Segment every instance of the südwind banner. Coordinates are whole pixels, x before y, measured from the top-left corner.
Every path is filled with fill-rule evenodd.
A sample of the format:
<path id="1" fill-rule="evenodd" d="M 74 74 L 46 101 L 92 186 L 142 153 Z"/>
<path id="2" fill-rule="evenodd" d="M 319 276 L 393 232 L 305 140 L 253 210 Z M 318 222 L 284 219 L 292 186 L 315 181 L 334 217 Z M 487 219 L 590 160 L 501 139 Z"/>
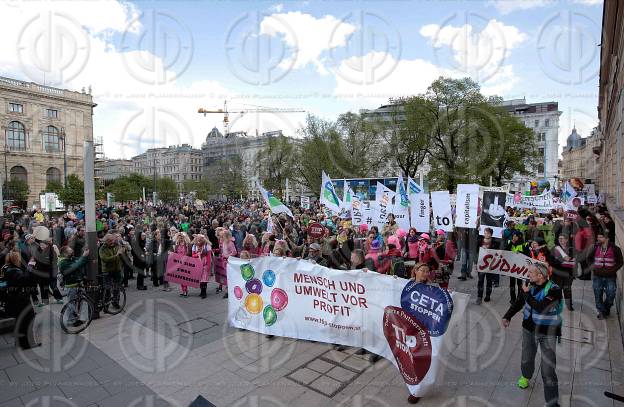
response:
<path id="1" fill-rule="evenodd" d="M 438 383 L 442 374 L 441 356 L 447 353 L 444 344 L 445 338 L 452 338 L 455 327 L 459 323 L 468 301 L 468 295 L 455 292 L 451 293 L 439 287 L 370 272 L 332 270 L 307 261 L 288 258 L 264 257 L 251 260 L 243 260 L 230 257 L 228 265 L 228 318 L 231 326 L 265 334 L 364 348 L 391 361 L 398 369 L 411 393 L 422 397 Z"/>
<path id="2" fill-rule="evenodd" d="M 509 251 L 480 248 L 477 264 L 477 271 L 524 279 L 528 279 L 529 267 L 540 262 L 522 254 Z"/>

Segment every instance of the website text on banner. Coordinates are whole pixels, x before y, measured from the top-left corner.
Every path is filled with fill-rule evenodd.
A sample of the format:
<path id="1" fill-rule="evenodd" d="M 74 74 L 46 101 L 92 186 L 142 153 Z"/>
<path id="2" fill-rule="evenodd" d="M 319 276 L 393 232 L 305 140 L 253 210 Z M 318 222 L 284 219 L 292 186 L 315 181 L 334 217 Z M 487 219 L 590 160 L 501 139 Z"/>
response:
<path id="1" fill-rule="evenodd" d="M 370 272 L 332 270 L 306 261 L 286 258 L 264 257 L 247 261 L 230 257 L 228 264 L 229 299 L 228 318 L 232 326 L 265 334 L 331 343 L 364 348 L 389 360 L 398 368 L 411 393 L 420 397 L 434 387 L 442 371 L 440 358 L 445 339 L 452 337 L 452 332 L 459 321 L 470 297 L 465 294 L 449 292 L 439 287 Z"/>
<path id="2" fill-rule="evenodd" d="M 531 265 L 541 263 L 531 258 L 520 253 L 502 250 L 480 248 L 477 264 L 477 271 L 524 279 L 528 279 L 528 275 Z"/>
<path id="3" fill-rule="evenodd" d="M 165 280 L 171 283 L 184 285 L 196 288 L 199 288 L 202 271 L 202 259 L 185 256 L 177 253 L 169 253 L 168 256 L 165 276 Z"/>

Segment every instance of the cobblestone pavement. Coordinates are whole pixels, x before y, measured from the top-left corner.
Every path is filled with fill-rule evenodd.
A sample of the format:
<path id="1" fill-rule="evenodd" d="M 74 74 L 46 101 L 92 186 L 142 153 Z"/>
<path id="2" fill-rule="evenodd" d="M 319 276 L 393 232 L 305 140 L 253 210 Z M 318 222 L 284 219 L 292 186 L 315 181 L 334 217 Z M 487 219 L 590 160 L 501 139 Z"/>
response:
<path id="1" fill-rule="evenodd" d="M 61 305 L 51 305 L 37 311 L 36 330 L 44 346 L 26 351 L 17 351 L 9 334 L 0 335 L 0 407 L 11 406 L 188 406 L 199 394 L 216 406 L 405 406 L 408 392 L 397 369 L 384 359 L 372 363 L 368 354 L 360 355 L 357 349 L 336 350 L 331 345 L 276 337 L 272 341 L 262 335 L 229 328 L 226 323 L 227 301 L 210 286 L 208 299 L 201 300 L 194 290 L 189 298 L 179 297 L 177 291 L 165 292 L 151 286 L 147 292 L 128 288 L 128 305 L 124 314 L 113 316 L 105 315 L 81 335 L 64 335 L 59 327 L 58 316 Z M 515 384 L 520 372 L 520 315 L 516 316 L 507 331 L 500 327 L 500 319 L 508 305 L 507 279 L 501 278 L 501 288 L 495 289 L 491 302 L 475 305 L 473 299 L 453 340 L 454 348 L 443 358 L 446 373 L 438 388 L 418 404 L 427 406 L 544 406 L 543 389 L 539 369 L 527 390 L 519 390 Z M 596 319 L 591 282 L 575 280 L 573 287 L 575 312 L 564 311 L 564 334 L 558 349 L 558 372 L 562 406 L 614 406 L 612 401 L 603 396 L 604 390 L 624 395 L 624 352 L 616 318 L 600 321 Z M 476 296 L 476 279 L 462 282 L 453 277 L 451 287 Z"/>

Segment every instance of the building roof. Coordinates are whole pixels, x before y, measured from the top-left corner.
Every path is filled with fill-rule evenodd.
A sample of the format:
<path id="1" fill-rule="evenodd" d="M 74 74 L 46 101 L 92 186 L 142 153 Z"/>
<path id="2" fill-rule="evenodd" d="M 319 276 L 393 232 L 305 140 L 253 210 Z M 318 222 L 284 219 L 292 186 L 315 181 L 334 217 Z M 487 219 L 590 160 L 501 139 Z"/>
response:
<path id="1" fill-rule="evenodd" d="M 582 138 L 578 133 L 575 127 L 574 127 L 571 132 L 567 139 L 566 145 L 564 148 L 564 150 L 568 151 L 576 148 L 584 146 L 586 143 L 586 139 Z"/>

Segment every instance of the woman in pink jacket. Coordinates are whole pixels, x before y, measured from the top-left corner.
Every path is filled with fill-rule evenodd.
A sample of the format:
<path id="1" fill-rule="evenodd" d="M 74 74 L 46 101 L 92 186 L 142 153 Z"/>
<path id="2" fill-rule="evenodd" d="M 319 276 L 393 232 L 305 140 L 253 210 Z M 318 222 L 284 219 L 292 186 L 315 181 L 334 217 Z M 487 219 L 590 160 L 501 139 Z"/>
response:
<path id="1" fill-rule="evenodd" d="M 177 232 L 173 237 L 174 247 L 173 245 L 172 251 L 178 254 L 191 257 L 192 253 L 192 247 L 190 239 L 185 232 Z M 180 296 L 187 297 L 188 295 L 188 287 L 185 285 L 180 285 L 181 293 L 180 291 Z"/>
<path id="2" fill-rule="evenodd" d="M 192 251 L 192 257 L 199 258 L 202 262 L 202 273 L 200 281 L 200 296 L 202 299 L 206 298 L 207 283 L 211 274 L 212 258 L 212 250 L 208 239 L 203 234 L 194 235 Z"/>
<path id="3" fill-rule="evenodd" d="M 220 261 L 220 267 L 216 268 L 215 276 L 219 286 L 217 292 L 223 291 L 223 286 L 227 287 L 227 261 L 230 256 L 237 256 L 237 250 L 231 232 L 227 229 L 222 229 L 219 235 L 219 245 L 221 258 Z M 227 289 L 222 298 L 228 298 Z"/>

